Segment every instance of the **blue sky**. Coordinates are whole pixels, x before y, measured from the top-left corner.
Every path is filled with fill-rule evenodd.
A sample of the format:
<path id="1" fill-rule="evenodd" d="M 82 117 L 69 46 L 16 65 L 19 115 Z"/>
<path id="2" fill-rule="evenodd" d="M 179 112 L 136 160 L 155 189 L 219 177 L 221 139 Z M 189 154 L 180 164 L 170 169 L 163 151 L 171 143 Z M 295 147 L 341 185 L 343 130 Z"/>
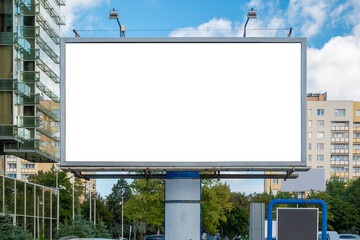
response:
<path id="1" fill-rule="evenodd" d="M 257 11 L 258 19 L 250 21 L 247 28 L 247 37 L 286 37 L 288 30 L 281 30 L 293 27 L 293 37 L 307 37 L 308 47 L 308 92 L 328 92 L 329 100 L 360 100 L 360 0 L 225 0 L 221 1 L 211 0 L 171 0 L 67 0 L 67 5 L 63 10 L 67 19 L 67 24 L 62 30 L 64 36 L 73 38 L 72 28 L 92 31 L 78 31 L 82 37 L 119 37 L 119 28 L 115 20 L 109 20 L 109 11 L 113 8 L 119 10 L 120 22 L 126 26 L 126 37 L 194 37 L 198 36 L 209 37 L 241 37 L 243 33 L 243 27 L 248 10 L 253 7 Z M 263 180 L 232 180 L 228 181 L 233 191 L 250 192 L 263 191 Z M 103 180 L 98 182 L 98 191 L 103 195 L 109 194 L 112 184 L 117 180 Z M 262 29 L 281 29 L 279 30 L 260 30 Z"/>

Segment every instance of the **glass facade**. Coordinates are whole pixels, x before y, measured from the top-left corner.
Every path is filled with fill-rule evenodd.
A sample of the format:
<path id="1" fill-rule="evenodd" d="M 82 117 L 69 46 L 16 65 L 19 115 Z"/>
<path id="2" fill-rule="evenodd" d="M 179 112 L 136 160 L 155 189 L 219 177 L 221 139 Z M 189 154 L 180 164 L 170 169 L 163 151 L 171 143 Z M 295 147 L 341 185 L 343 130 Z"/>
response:
<path id="1" fill-rule="evenodd" d="M 60 26 L 65 24 L 65 19 L 60 9 L 65 3 L 64 1 L 50 0 L 2 0 L 0 4 L 0 100 L 2 104 L 0 111 L 0 139 L 5 145 L 4 152 L 33 162 L 58 162 L 60 157 L 59 148 L 60 129 L 59 125 L 60 117 L 60 88 L 59 84 L 60 68 L 59 64 L 60 46 Z"/>

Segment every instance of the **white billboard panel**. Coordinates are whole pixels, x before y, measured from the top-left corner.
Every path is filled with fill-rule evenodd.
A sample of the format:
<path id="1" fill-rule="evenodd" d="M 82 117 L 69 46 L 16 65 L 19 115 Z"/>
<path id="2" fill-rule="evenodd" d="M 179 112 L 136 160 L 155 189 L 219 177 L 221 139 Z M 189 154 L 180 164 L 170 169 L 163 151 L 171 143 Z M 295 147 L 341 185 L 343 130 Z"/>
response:
<path id="1" fill-rule="evenodd" d="M 304 116 L 305 80 L 304 39 L 285 39 L 285 42 L 272 39 L 248 40 L 234 38 L 224 42 L 218 42 L 223 39 L 114 39 L 78 39 L 64 39 L 62 43 L 62 123 L 61 162 L 63 166 L 113 166 L 136 167 L 204 167 L 269 166 L 278 163 L 282 165 L 300 165 L 304 163 Z"/>

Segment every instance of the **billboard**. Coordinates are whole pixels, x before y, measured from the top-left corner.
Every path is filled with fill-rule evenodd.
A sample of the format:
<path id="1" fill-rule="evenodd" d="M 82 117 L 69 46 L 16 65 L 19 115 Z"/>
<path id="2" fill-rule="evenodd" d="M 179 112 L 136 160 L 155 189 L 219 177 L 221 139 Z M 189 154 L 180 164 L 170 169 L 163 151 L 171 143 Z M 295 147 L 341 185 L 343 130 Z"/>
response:
<path id="1" fill-rule="evenodd" d="M 235 169 L 241 167 L 304 166 L 306 155 L 306 38 L 64 38 L 61 42 L 61 166 L 66 167 L 76 166 L 97 167 L 121 167 L 128 169 L 205 169 L 209 168 L 224 169 Z"/>

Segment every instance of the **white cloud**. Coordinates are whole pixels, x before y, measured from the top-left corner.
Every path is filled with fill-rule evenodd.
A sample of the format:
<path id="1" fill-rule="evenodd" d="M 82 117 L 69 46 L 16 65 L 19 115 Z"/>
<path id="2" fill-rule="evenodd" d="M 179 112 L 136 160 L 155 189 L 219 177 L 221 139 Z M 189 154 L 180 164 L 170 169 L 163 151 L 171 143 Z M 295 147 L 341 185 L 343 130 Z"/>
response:
<path id="1" fill-rule="evenodd" d="M 301 33 L 305 36 L 310 37 L 315 35 L 320 32 L 320 30 L 323 26 L 327 18 L 328 14 L 328 8 L 330 7 L 330 3 L 326 4 L 326 1 L 322 0 L 290 0 L 288 11 L 288 16 L 289 20 L 292 25 L 297 25 L 301 24 Z"/>
<path id="2" fill-rule="evenodd" d="M 360 100 L 360 38 L 355 35 L 354 36 L 334 37 L 328 42 L 321 49 L 309 48 L 308 51 L 308 92 L 314 92 L 327 91 L 329 94 L 329 99 L 336 100 Z"/>
<path id="3" fill-rule="evenodd" d="M 79 16 L 80 13 L 90 8 L 97 6 L 103 2 L 105 2 L 109 3 L 109 0 L 68 0 L 70 1 L 66 1 L 66 6 L 61 9 L 64 14 L 66 18 L 66 25 L 61 29 L 64 34 L 67 35 L 74 28 L 73 24 L 75 20 L 78 20 Z"/>

